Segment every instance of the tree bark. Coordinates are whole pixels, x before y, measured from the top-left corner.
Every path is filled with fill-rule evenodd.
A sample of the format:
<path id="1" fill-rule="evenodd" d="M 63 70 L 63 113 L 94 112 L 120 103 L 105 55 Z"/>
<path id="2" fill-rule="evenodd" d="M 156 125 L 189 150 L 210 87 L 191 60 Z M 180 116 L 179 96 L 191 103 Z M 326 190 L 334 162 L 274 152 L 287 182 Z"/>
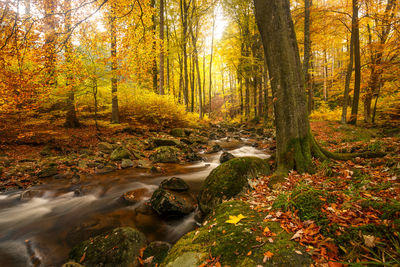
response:
<path id="1" fill-rule="evenodd" d="M 310 17 L 310 8 L 312 4 L 312 0 L 305 0 L 305 6 L 304 27 L 304 53 L 303 68 L 305 84 L 306 91 L 308 92 L 308 112 L 311 113 L 312 101 L 313 101 L 311 92 L 310 91 L 312 90 L 310 84 L 309 64 L 311 52 L 311 48 L 310 27 L 311 22 Z"/>
<path id="2" fill-rule="evenodd" d="M 304 80 L 293 22 L 291 17 L 289 0 L 272 0 L 268 1 L 260 0 L 254 0 L 256 21 L 260 30 L 264 47 L 265 56 L 271 80 L 271 85 L 273 93 L 276 129 L 278 173 L 286 173 L 291 169 L 296 169 L 299 173 L 310 171 L 312 166 L 311 155 L 312 136 L 310 130 L 308 118 L 307 105 L 304 87 Z"/>
<path id="3" fill-rule="evenodd" d="M 210 60 L 209 77 L 209 117 L 210 117 L 212 110 L 212 69 L 213 59 L 214 41 L 215 27 L 215 23 L 216 19 L 214 14 L 212 29 L 212 36 L 211 49 Z"/>
<path id="4" fill-rule="evenodd" d="M 164 0 L 160 0 L 160 39 L 161 43 L 160 54 L 159 72 L 160 72 L 159 78 L 160 77 L 159 85 L 160 89 L 159 91 L 160 95 L 164 95 L 165 91 L 164 93 Z"/>
<path id="5" fill-rule="evenodd" d="M 112 1 L 110 9 L 110 14 L 111 48 L 111 74 L 112 76 L 111 81 L 112 103 L 112 111 L 111 122 L 116 124 L 120 123 L 119 115 L 118 98 L 118 93 L 117 95 L 118 87 L 118 77 L 117 70 L 118 66 L 117 55 L 117 42 L 116 19 L 116 5 L 114 1 Z"/>
<path id="6" fill-rule="evenodd" d="M 188 23 L 188 14 L 189 6 L 186 1 L 187 0 L 180 0 L 181 21 L 182 23 L 182 47 L 183 55 L 184 67 L 183 65 L 184 71 L 184 79 L 183 88 L 184 102 L 186 106 L 187 110 L 188 108 L 189 102 L 188 89 L 189 85 L 188 68 L 188 62 L 187 45 Z"/>
<path id="7" fill-rule="evenodd" d="M 351 117 L 349 123 L 355 125 L 357 122 L 358 110 L 360 94 L 361 80 L 361 60 L 360 49 L 359 26 L 359 20 L 358 15 L 359 7 L 358 0 L 353 0 L 353 16 L 355 19 L 355 24 L 353 29 L 354 33 L 354 50 L 355 72 L 354 94 L 352 106 Z"/>
<path id="8" fill-rule="evenodd" d="M 354 30 L 352 29 L 349 47 L 349 63 L 347 69 L 345 83 L 344 97 L 342 111 L 341 123 L 344 124 L 347 122 L 347 110 L 349 103 L 349 98 L 350 86 L 351 78 L 353 70 L 354 52 Z M 355 25 L 355 19 L 353 16 L 353 21 L 352 25 Z"/>

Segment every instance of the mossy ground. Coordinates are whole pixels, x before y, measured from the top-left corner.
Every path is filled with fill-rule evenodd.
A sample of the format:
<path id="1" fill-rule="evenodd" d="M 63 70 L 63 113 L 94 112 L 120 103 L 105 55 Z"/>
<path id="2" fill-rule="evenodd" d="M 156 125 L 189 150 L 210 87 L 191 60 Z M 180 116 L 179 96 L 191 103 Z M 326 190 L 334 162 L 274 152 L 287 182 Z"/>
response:
<path id="1" fill-rule="evenodd" d="M 264 266 L 289 266 L 286 264 L 296 264 L 296 266 L 309 266 L 311 259 L 307 255 L 303 249 L 299 247 L 296 243 L 290 240 L 290 235 L 275 222 L 264 222 L 262 214 L 252 210 L 247 203 L 240 201 L 231 201 L 220 204 L 211 215 L 207 217 L 203 226 L 185 236 L 175 244 L 164 262 L 164 266 L 176 266 L 175 263 L 180 261 L 180 257 L 188 253 L 194 253 L 201 256 L 197 264 L 205 263 L 209 260 L 217 257 L 222 266 L 254 266 L 261 264 Z M 231 224 L 226 222 L 230 216 L 238 216 L 240 213 L 246 217 L 236 224 Z M 269 261 L 263 262 L 266 251 L 275 254 Z M 270 230 L 267 235 L 264 231 L 267 226 Z M 298 254 L 294 250 L 303 251 L 305 254 Z M 272 242 L 268 241 L 269 238 Z"/>
<path id="2" fill-rule="evenodd" d="M 272 219 L 278 220 L 285 229 L 292 231 L 292 235 L 299 232 L 298 236 L 295 240 L 302 243 L 312 255 L 317 264 L 329 264 L 329 259 L 350 264 L 356 264 L 361 262 L 365 265 L 377 266 L 393 266 L 400 265 L 400 178 L 400 139 L 396 137 L 383 137 L 379 131 L 334 123 L 319 122 L 312 124 L 312 131 L 317 140 L 322 143 L 329 151 L 362 153 L 366 151 L 385 152 L 385 157 L 368 159 L 356 158 L 345 161 L 321 161 L 314 159 L 315 173 L 309 174 L 301 174 L 294 172 L 290 172 L 287 178 L 273 190 L 267 188 L 270 177 L 256 186 L 255 191 L 242 198 L 253 204 L 256 210 L 266 211 Z"/>

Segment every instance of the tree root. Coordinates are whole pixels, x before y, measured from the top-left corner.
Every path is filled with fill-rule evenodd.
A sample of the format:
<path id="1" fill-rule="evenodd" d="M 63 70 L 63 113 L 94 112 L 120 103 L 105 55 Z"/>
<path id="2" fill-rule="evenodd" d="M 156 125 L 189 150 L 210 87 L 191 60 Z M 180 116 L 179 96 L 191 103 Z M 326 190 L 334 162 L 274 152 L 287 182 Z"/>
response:
<path id="1" fill-rule="evenodd" d="M 311 135 L 311 150 L 314 156 L 322 160 L 327 160 L 331 159 L 338 160 L 349 160 L 353 159 L 357 157 L 364 158 L 377 158 L 386 156 L 386 153 L 382 152 L 374 152 L 370 151 L 359 153 L 337 153 L 331 152 L 327 150 L 320 145 L 318 144 L 313 135 Z"/>

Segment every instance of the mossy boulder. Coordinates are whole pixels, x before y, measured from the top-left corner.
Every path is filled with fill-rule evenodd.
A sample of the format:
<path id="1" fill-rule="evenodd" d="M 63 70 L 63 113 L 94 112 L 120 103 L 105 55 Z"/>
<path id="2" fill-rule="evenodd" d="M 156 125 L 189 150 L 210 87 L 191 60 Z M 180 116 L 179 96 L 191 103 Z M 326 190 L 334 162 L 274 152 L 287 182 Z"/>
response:
<path id="1" fill-rule="evenodd" d="M 154 138 L 153 141 L 153 145 L 154 143 L 155 147 L 170 146 L 178 146 L 180 145 L 180 141 L 175 139 L 159 138 Z"/>
<path id="2" fill-rule="evenodd" d="M 212 171 L 203 183 L 198 198 L 200 210 L 205 214 L 211 212 L 214 207 L 225 199 L 229 199 L 236 196 L 248 187 L 248 180 L 256 178 L 260 175 L 268 175 L 270 172 L 270 168 L 267 161 L 256 157 L 245 157 L 241 158 L 236 158 L 222 164 Z"/>
<path id="3" fill-rule="evenodd" d="M 143 258 L 145 261 L 150 258 L 153 257 L 151 261 L 144 266 L 148 267 L 147 266 L 151 267 L 155 266 L 159 266 L 166 257 L 168 253 L 168 252 L 171 248 L 171 244 L 170 244 L 166 242 L 159 241 L 155 241 L 155 242 L 150 243 L 146 248 L 143 253 Z"/>
<path id="4" fill-rule="evenodd" d="M 84 266 L 78 263 L 71 261 L 69 262 L 68 262 L 62 265 L 62 267 L 84 267 Z"/>
<path id="5" fill-rule="evenodd" d="M 173 191 L 181 192 L 190 190 L 188 184 L 182 179 L 177 177 L 173 177 L 162 181 L 160 185 L 161 188 Z"/>
<path id="6" fill-rule="evenodd" d="M 160 188 L 154 192 L 150 201 L 153 209 L 161 216 L 167 218 L 173 218 L 182 217 L 189 214 L 195 210 L 195 206 L 196 202 L 190 193 L 186 192 L 176 192 Z"/>
<path id="7" fill-rule="evenodd" d="M 99 151 L 103 153 L 109 154 L 113 152 L 114 148 L 115 147 L 111 144 L 106 142 L 99 142 L 97 146 Z"/>
<path id="8" fill-rule="evenodd" d="M 184 129 L 180 128 L 174 128 L 176 129 L 172 129 L 170 132 L 170 135 L 174 137 L 186 137 L 186 134 Z"/>
<path id="9" fill-rule="evenodd" d="M 127 149 L 121 146 L 120 146 L 113 151 L 110 156 L 110 159 L 114 161 L 119 161 L 123 159 L 130 159 L 132 155 L 130 151 Z"/>
<path id="10" fill-rule="evenodd" d="M 179 159 L 178 157 L 179 153 L 178 149 L 172 146 L 161 146 L 156 149 L 154 153 L 150 155 L 150 159 L 155 163 L 179 163 Z"/>
<path id="11" fill-rule="evenodd" d="M 40 172 L 38 173 L 38 177 L 41 178 L 46 178 L 54 176 L 58 174 L 58 169 L 56 165 L 51 165 L 44 166 Z"/>
<path id="12" fill-rule="evenodd" d="M 278 222 L 263 222 L 263 216 L 251 209 L 247 203 L 240 201 L 229 201 L 221 204 L 217 207 L 212 215 L 207 218 L 203 226 L 194 231 L 187 234 L 183 237 L 174 245 L 161 265 L 165 267 L 198 266 L 207 262 L 210 257 L 219 257 L 222 266 L 255 266 L 259 265 L 266 266 L 308 266 L 313 262 L 308 255 L 296 242 L 290 241 L 291 235 L 281 228 Z M 230 216 L 237 216 L 241 214 L 246 217 L 235 225 L 226 222 Z M 263 262 L 265 252 L 269 251 L 275 255 L 268 262 Z M 263 236 L 263 230 L 267 227 L 276 235 L 269 237 Z M 272 237 L 272 243 L 267 240 Z"/>
<path id="13" fill-rule="evenodd" d="M 70 255 L 70 259 L 80 263 L 87 267 L 96 266 L 115 267 L 113 266 L 128 267 L 135 267 L 140 265 L 137 259 L 140 254 L 140 249 L 146 246 L 146 239 L 143 233 L 140 232 L 135 229 L 127 227 L 117 228 L 109 233 L 95 237 L 83 242 L 71 250 Z"/>

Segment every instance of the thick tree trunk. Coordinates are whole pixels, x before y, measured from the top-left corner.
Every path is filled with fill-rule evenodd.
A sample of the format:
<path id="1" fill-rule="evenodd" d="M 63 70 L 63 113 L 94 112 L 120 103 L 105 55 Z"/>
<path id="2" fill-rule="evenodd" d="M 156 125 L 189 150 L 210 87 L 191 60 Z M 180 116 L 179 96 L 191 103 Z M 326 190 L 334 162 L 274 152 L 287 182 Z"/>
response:
<path id="1" fill-rule="evenodd" d="M 290 12 L 290 5 L 289 0 L 272 0 L 268 1 L 260 0 L 254 0 L 256 20 L 261 34 L 273 92 L 276 128 L 277 150 L 278 173 L 287 173 L 288 170 L 295 169 L 300 173 L 309 171 L 312 167 L 311 155 L 312 137 L 309 125 L 303 75 L 294 28 Z"/>
<path id="2" fill-rule="evenodd" d="M 354 51 L 355 69 L 355 73 L 354 94 L 352 106 L 351 117 L 349 123 L 355 125 L 357 122 L 358 110 L 360 94 L 361 80 L 361 60 L 360 49 L 359 26 L 359 20 L 358 15 L 359 7 L 358 0 L 353 0 L 353 16 L 355 19 L 355 25 L 354 25 L 352 30 L 354 31 Z"/>
<path id="3" fill-rule="evenodd" d="M 120 121 L 119 117 L 118 96 L 117 92 L 118 90 L 118 77 L 117 70 L 118 66 L 117 55 L 117 42 L 116 19 L 116 4 L 113 2 L 111 2 L 110 15 L 110 20 L 111 42 L 111 74 L 112 76 L 111 81 L 112 103 L 112 111 L 111 122 L 118 124 Z"/>

